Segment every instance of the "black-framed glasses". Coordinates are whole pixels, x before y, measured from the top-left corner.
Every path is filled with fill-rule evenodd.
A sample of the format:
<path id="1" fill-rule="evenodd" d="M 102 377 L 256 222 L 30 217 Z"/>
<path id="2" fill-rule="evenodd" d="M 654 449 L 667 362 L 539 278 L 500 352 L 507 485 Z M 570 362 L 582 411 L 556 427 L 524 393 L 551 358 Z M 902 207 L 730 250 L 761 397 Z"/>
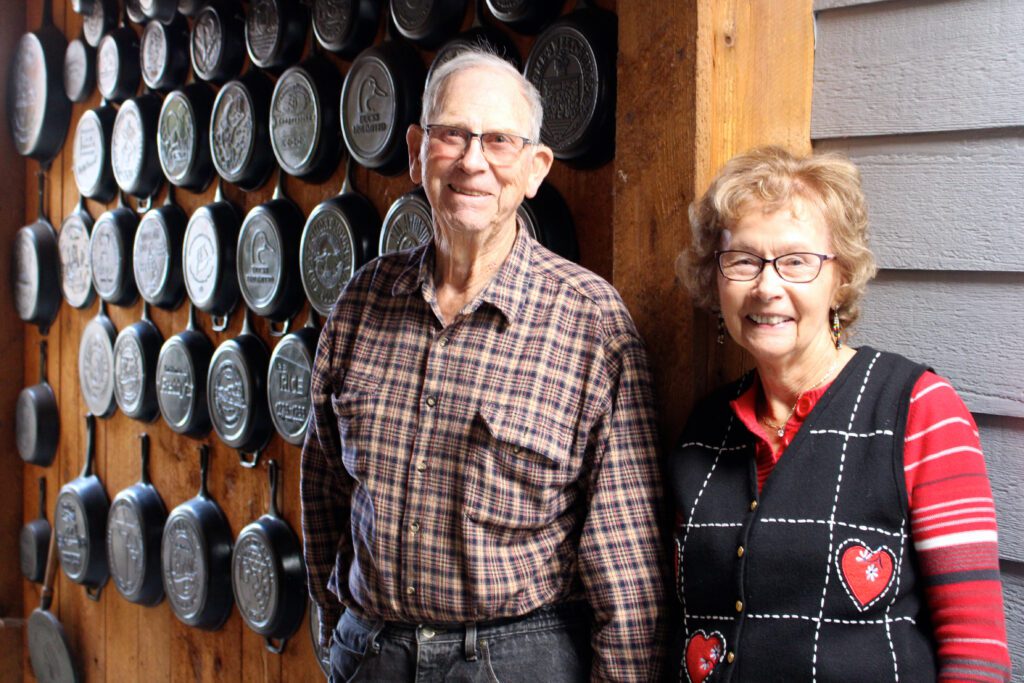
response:
<path id="1" fill-rule="evenodd" d="M 495 165 L 509 165 L 517 160 L 525 146 L 536 144 L 534 140 L 511 133 L 499 131 L 488 131 L 476 133 L 460 127 L 442 124 L 428 124 L 423 127 L 435 149 L 447 155 L 460 156 L 465 153 L 473 138 L 479 138 L 483 155 L 488 162 Z"/>
<path id="2" fill-rule="evenodd" d="M 825 262 L 836 259 L 835 254 L 822 254 L 807 252 L 797 252 L 782 254 L 770 260 L 749 252 L 738 250 L 715 251 L 715 256 L 719 270 L 725 278 L 735 281 L 751 281 L 757 278 L 767 264 L 771 264 L 780 278 L 791 283 L 809 283 L 817 278 Z"/>

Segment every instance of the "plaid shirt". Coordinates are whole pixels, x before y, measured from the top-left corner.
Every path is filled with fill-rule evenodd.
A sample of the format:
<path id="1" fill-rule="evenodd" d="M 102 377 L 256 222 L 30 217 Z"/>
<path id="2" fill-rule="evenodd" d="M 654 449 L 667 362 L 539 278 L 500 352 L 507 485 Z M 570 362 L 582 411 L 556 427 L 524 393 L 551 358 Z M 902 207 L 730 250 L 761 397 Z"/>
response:
<path id="1" fill-rule="evenodd" d="M 344 604 L 371 618 L 417 623 L 482 621 L 525 614 L 544 605 L 576 598 L 586 599 L 594 610 L 594 680 L 651 680 L 660 664 L 665 574 L 658 510 L 661 490 L 650 379 L 643 345 L 620 297 L 606 281 L 548 251 L 521 231 L 501 271 L 447 328 L 441 323 L 433 281 L 434 245 L 381 257 L 361 270 L 348 285 L 322 331 L 313 371 L 311 424 L 302 453 L 302 521 L 310 591 L 321 611 L 321 640 L 326 644 Z"/>

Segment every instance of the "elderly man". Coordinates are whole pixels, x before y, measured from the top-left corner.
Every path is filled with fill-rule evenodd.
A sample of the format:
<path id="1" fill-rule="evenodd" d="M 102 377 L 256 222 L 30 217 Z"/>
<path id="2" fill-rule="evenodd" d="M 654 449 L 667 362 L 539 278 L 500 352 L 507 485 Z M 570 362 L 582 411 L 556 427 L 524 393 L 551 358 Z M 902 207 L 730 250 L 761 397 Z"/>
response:
<path id="1" fill-rule="evenodd" d="M 433 241 L 416 249 L 382 256 L 355 274 L 320 335 L 312 384 L 313 416 L 302 457 L 302 518 L 310 591 L 320 611 L 322 644 L 331 643 L 332 680 L 511 681 L 649 680 L 656 676 L 661 650 L 664 563 L 658 529 L 659 480 L 650 381 L 642 342 L 619 296 L 606 281 L 538 245 L 517 223 L 518 204 L 535 193 L 553 162 L 552 150 L 538 142 L 543 108 L 537 91 L 512 66 L 489 53 L 470 50 L 435 70 L 425 90 L 421 123 L 407 130 L 411 178 L 423 185 L 433 213 Z"/>

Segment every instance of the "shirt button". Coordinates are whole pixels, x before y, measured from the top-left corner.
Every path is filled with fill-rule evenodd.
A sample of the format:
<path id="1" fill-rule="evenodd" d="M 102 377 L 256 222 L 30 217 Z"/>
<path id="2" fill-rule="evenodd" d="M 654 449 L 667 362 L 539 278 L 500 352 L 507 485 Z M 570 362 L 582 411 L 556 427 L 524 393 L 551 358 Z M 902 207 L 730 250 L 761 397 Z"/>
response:
<path id="1" fill-rule="evenodd" d="M 756 500 L 752 500 L 750 504 L 750 509 L 751 511 L 755 511 L 758 507 L 758 501 Z"/>
<path id="2" fill-rule="evenodd" d="M 436 405 L 437 401 L 436 397 L 432 396 L 428 396 L 426 400 L 426 405 L 429 407 L 433 407 Z"/>
<path id="3" fill-rule="evenodd" d="M 727 651 L 726 659 L 727 663 L 731 664 L 735 661 L 735 656 L 734 652 L 730 651 L 728 653 Z"/>
<path id="4" fill-rule="evenodd" d="M 418 472 L 424 472 L 427 468 L 427 464 L 425 458 L 422 457 L 417 459 L 415 467 Z"/>
<path id="5" fill-rule="evenodd" d="M 415 587 L 413 586 L 408 586 L 405 590 L 406 594 L 411 595 L 415 594 Z"/>
<path id="6" fill-rule="evenodd" d="M 413 522 L 409 524 L 409 530 L 413 533 L 415 533 L 419 531 L 420 526 L 417 522 Z"/>
<path id="7" fill-rule="evenodd" d="M 743 546 L 739 546 L 737 549 L 737 557 L 743 557 L 745 550 Z"/>
<path id="8" fill-rule="evenodd" d="M 737 612 L 742 612 L 743 610 L 744 605 L 742 601 L 738 600 L 737 600 L 735 604 L 735 608 Z"/>
<path id="9" fill-rule="evenodd" d="M 447 337 L 440 337 L 438 340 L 438 346 L 442 348 L 443 348 L 447 346 L 449 342 L 449 338 Z"/>
<path id="10" fill-rule="evenodd" d="M 513 454 L 517 454 L 517 455 L 521 453 L 523 449 L 520 445 L 515 445 L 512 450 Z"/>

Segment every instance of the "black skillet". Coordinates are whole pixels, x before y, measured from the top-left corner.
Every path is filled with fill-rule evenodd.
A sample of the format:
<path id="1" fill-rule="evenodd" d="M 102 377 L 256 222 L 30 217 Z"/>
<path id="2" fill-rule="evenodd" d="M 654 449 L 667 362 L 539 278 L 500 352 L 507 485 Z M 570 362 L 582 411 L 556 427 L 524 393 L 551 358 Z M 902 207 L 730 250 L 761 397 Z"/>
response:
<path id="1" fill-rule="evenodd" d="M 214 430 L 224 443 L 239 452 L 240 463 L 246 467 L 255 467 L 273 432 L 267 404 L 266 380 L 269 360 L 267 348 L 251 327 L 250 312 L 246 309 L 241 334 L 237 337 L 222 342 L 211 359 L 207 379 L 207 401 Z M 251 459 L 246 459 L 245 454 L 252 454 Z"/>
<path id="2" fill-rule="evenodd" d="M 482 0 L 475 0 L 475 16 L 471 27 L 445 43 L 438 49 L 428 71 L 427 78 L 428 83 L 432 73 L 439 67 L 461 52 L 467 49 L 484 49 L 503 58 L 511 63 L 517 70 L 521 68 L 521 60 L 518 49 L 507 35 L 496 28 L 483 24 L 483 7 Z"/>
<path id="3" fill-rule="evenodd" d="M 188 52 L 189 40 L 189 27 L 186 19 L 182 16 L 174 13 L 171 20 L 166 23 L 155 19 L 147 23 L 142 35 L 140 46 L 140 69 L 143 81 L 150 89 L 165 92 L 183 85 L 187 77 L 190 64 Z"/>
<path id="4" fill-rule="evenodd" d="M 406 133 L 408 126 L 418 121 L 425 74 L 423 64 L 417 52 L 404 40 L 390 39 L 362 51 L 353 62 L 345 78 L 340 101 L 342 135 L 350 156 L 361 165 L 385 175 L 396 175 L 407 167 L 408 159 Z"/>
<path id="5" fill-rule="evenodd" d="M 139 7 L 144 15 L 150 19 L 169 24 L 176 18 L 177 14 L 178 4 L 177 0 L 138 0 Z"/>
<path id="6" fill-rule="evenodd" d="M 284 172 L 315 183 L 324 180 L 335 170 L 342 145 L 338 111 L 341 77 L 333 62 L 318 54 L 299 65 L 286 69 L 275 84 L 270 106 L 270 138 L 273 151 L 279 165 Z"/>
<path id="7" fill-rule="evenodd" d="M 462 22 L 467 4 L 466 0 L 390 0 L 390 16 L 401 35 L 425 48 L 435 48 L 457 31 Z"/>
<path id="8" fill-rule="evenodd" d="M 264 638 L 267 649 L 272 653 L 281 654 L 287 641 L 298 629 L 301 624 L 307 596 L 304 564 L 299 539 L 277 509 L 279 470 L 276 459 L 268 463 L 268 476 L 270 484 L 270 499 L 267 513 L 243 528 L 235 542 L 232 558 L 232 585 L 236 604 L 244 622 L 252 630 Z"/>
<path id="9" fill-rule="evenodd" d="M 132 256 L 134 241 L 139 219 L 137 214 L 123 203 L 123 197 L 119 196 L 118 206 L 103 213 L 94 224 L 90 240 L 90 257 L 93 285 L 100 298 L 109 303 L 124 306 L 132 304 L 137 299 L 137 290 L 133 276 Z"/>
<path id="10" fill-rule="evenodd" d="M 190 219 L 185 234 L 183 250 L 183 273 L 187 292 L 192 303 L 199 309 L 212 316 L 215 331 L 222 331 L 227 328 L 228 317 L 235 307 L 239 297 L 239 288 L 235 265 L 237 240 L 240 226 L 240 218 L 234 206 L 223 197 L 222 188 L 218 183 L 214 201 L 196 210 Z"/>
<path id="11" fill-rule="evenodd" d="M 163 344 L 158 357 L 155 379 L 158 406 L 161 414 L 168 426 L 177 433 L 196 438 L 204 437 L 210 430 L 209 414 L 206 401 L 206 382 L 210 359 L 213 353 L 213 345 L 203 332 L 197 328 L 195 317 L 195 307 L 190 304 L 188 324 L 185 330 L 171 337 Z"/>
<path id="12" fill-rule="evenodd" d="M 188 218 L 183 210 L 174 201 L 173 187 L 168 190 L 164 204 L 147 212 L 141 220 L 135 234 L 132 259 L 135 282 L 141 296 L 148 303 L 167 310 L 175 310 L 183 299 L 185 291 L 182 273 L 182 246 Z"/>
<path id="13" fill-rule="evenodd" d="M 121 102 L 133 96 L 137 90 L 141 76 L 139 35 L 122 19 L 121 25 L 105 34 L 99 42 L 97 57 L 97 82 L 100 93 L 106 99 L 113 102 Z"/>
<path id="14" fill-rule="evenodd" d="M 209 466 L 209 446 L 200 444 L 200 486 L 196 496 L 176 507 L 169 515 L 164 526 L 161 547 L 161 564 L 164 589 L 171 607 L 177 618 L 187 625 L 209 630 L 218 630 L 228 618 L 232 607 L 231 570 L 232 534 L 227 520 L 221 508 L 210 496 L 207 489 L 207 478 Z"/>
<path id="15" fill-rule="evenodd" d="M 110 151 L 111 141 L 117 111 L 104 100 L 99 107 L 85 111 L 78 121 L 74 135 L 72 168 L 76 185 L 80 194 L 103 203 L 109 202 L 117 192 L 117 184 L 113 174 Z"/>
<path id="16" fill-rule="evenodd" d="M 27 637 L 31 667 L 34 675 L 40 683 L 78 683 L 80 679 L 78 671 L 72 656 L 67 636 L 59 620 L 49 611 L 53 595 L 53 584 L 57 570 L 58 540 L 55 533 L 50 538 L 45 567 L 45 572 L 39 608 L 35 609 L 28 620 Z"/>
<path id="17" fill-rule="evenodd" d="M 70 101 L 80 103 L 86 101 L 90 96 L 96 84 L 95 64 L 96 58 L 96 51 L 81 37 L 68 42 L 64 57 L 63 80 L 65 93 Z"/>
<path id="18" fill-rule="evenodd" d="M 70 4 L 74 12 L 81 14 L 84 14 L 92 10 L 95 5 L 97 0 L 70 0 Z"/>
<path id="19" fill-rule="evenodd" d="M 126 15 L 127 13 L 128 20 L 136 24 L 143 24 L 148 20 L 141 7 L 141 0 L 124 0 Z"/>
<path id="20" fill-rule="evenodd" d="M 34 222 L 19 229 L 14 238 L 12 249 L 11 279 L 12 291 L 16 312 L 21 320 L 38 326 L 42 334 L 46 334 L 59 309 L 61 296 L 60 291 L 60 264 L 57 233 L 44 213 L 44 192 L 45 174 L 41 169 L 38 173 L 38 216 Z"/>
<path id="21" fill-rule="evenodd" d="M 210 128 L 210 147 L 215 168 L 222 178 L 249 191 L 257 189 L 266 181 L 270 174 L 274 159 L 269 140 L 269 109 L 272 92 L 272 86 L 266 75 L 256 69 L 251 69 L 238 79 L 226 83 L 220 90 L 214 103 Z"/>
<path id="22" fill-rule="evenodd" d="M 313 363 L 319 336 L 319 330 L 316 324 L 316 313 L 311 310 L 304 326 L 282 338 L 275 347 L 269 361 L 267 383 L 267 399 L 271 417 L 276 431 L 287 442 L 293 445 L 302 445 L 306 434 L 311 405 L 310 387 Z"/>
<path id="23" fill-rule="evenodd" d="M 53 160 L 63 144 L 70 121 L 71 104 L 63 88 L 63 62 L 67 46 L 65 37 L 52 21 L 51 0 L 44 0 L 42 24 L 36 31 L 23 34 L 18 44 L 9 67 L 7 89 L 7 113 L 10 132 L 18 153 L 44 162 Z"/>
<path id="24" fill-rule="evenodd" d="M 323 316 L 329 315 L 341 291 L 358 268 L 375 256 L 377 252 L 376 238 L 381 219 L 371 202 L 364 196 L 353 190 L 351 184 L 353 164 L 350 158 L 347 163 L 346 175 L 340 194 L 322 202 L 312 210 L 303 230 L 299 253 L 299 264 L 302 282 L 306 295 L 314 309 Z"/>
<path id="25" fill-rule="evenodd" d="M 126 192 L 139 198 L 149 198 L 156 194 L 163 180 L 157 147 L 157 132 L 162 101 L 159 95 L 151 92 L 124 101 L 118 112 L 111 137 L 111 163 L 115 179 L 119 187 Z"/>
<path id="26" fill-rule="evenodd" d="M 163 501 L 149 478 L 148 469 L 150 446 L 149 435 L 139 434 L 140 444 L 141 474 L 138 482 L 118 493 L 111 504 L 106 529 L 106 547 L 110 574 L 117 589 L 127 601 L 148 606 L 156 605 L 163 599 L 164 593 L 161 575 L 160 548 L 167 511 Z"/>
<path id="27" fill-rule="evenodd" d="M 164 340 L 158 329 L 149 318 L 148 303 L 143 303 L 142 319 L 120 330 L 114 345 L 114 392 L 117 405 L 126 416 L 144 422 L 151 422 L 158 414 L 155 376 L 158 357 Z"/>
<path id="28" fill-rule="evenodd" d="M 379 254 L 384 254 L 414 248 L 429 241 L 433 236 L 432 221 L 432 211 L 421 187 L 399 197 L 390 207 L 382 225 L 379 241 Z"/>
<path id="29" fill-rule="evenodd" d="M 274 194 L 270 200 L 251 209 L 245 218 L 239 231 L 236 252 L 236 264 L 239 289 L 246 304 L 255 313 L 277 323 L 287 323 L 284 332 L 273 327 L 271 334 L 279 337 L 287 332 L 287 324 L 303 304 L 301 280 L 298 271 L 298 254 L 304 217 L 301 209 L 283 193 L 284 172 L 279 172 Z"/>
<path id="30" fill-rule="evenodd" d="M 544 246 L 567 259 L 575 261 L 579 258 L 578 245 L 571 211 L 562 197 L 553 186 L 545 182 L 540 187 L 534 197 L 526 199 L 517 209 L 517 213 L 526 229 Z"/>
<path id="31" fill-rule="evenodd" d="M 118 15 L 117 0 L 92 0 L 91 8 L 82 12 L 83 16 L 83 35 L 87 43 L 94 48 L 98 47 L 103 37 L 114 28 Z"/>
<path id="32" fill-rule="evenodd" d="M 20 456 L 25 462 L 39 466 L 48 467 L 56 455 L 60 432 L 59 414 L 57 400 L 54 392 L 47 380 L 47 343 L 45 339 L 40 341 L 40 380 L 38 384 L 22 389 L 17 399 L 15 417 L 16 446 Z"/>
<path id="33" fill-rule="evenodd" d="M 350 59 L 372 44 L 376 36 L 384 0 L 313 0 L 312 21 L 315 38 L 325 49 L 338 54 L 345 59 Z"/>
<path id="34" fill-rule="evenodd" d="M 95 291 L 92 285 L 91 264 L 89 244 L 91 231 L 94 223 L 85 206 L 83 199 L 80 195 L 76 208 L 67 215 L 62 223 L 58 238 L 58 248 L 61 265 L 61 273 L 60 282 L 65 301 L 74 308 L 83 309 L 90 306 L 95 296 Z"/>
<path id="35" fill-rule="evenodd" d="M 211 87 L 204 83 L 196 82 L 174 91 L 165 98 L 159 118 L 157 139 L 160 164 L 165 176 L 172 184 L 196 192 L 203 192 L 213 179 L 214 171 L 209 145 L 209 122 L 215 95 Z"/>
<path id="36" fill-rule="evenodd" d="M 98 314 L 84 328 L 80 342 L 78 358 L 78 368 L 80 388 L 83 399 L 91 413 L 100 417 L 107 417 L 113 414 L 116 407 L 114 392 L 113 370 L 114 366 L 113 348 L 117 333 L 105 310 L 105 302 L 101 301 Z"/>
<path id="37" fill-rule="evenodd" d="M 109 505 L 109 500 L 101 482 L 93 472 L 95 453 L 95 418 L 90 414 L 86 414 L 87 432 L 86 462 L 80 476 L 61 487 L 57 502 L 54 523 L 62 569 L 69 579 L 84 586 L 88 597 L 97 601 L 109 576 L 104 543 Z"/>
<path id="38" fill-rule="evenodd" d="M 563 4 L 562 0 L 486 0 L 487 7 L 495 18 L 504 23 L 517 32 L 528 34 L 535 34 L 560 14 Z"/>
<path id="39" fill-rule="evenodd" d="M 540 91 L 544 104 L 544 118 L 540 139 L 553 150 L 555 157 L 577 167 L 588 168 L 599 166 L 614 157 L 617 42 L 617 18 L 613 13 L 591 6 L 587 0 L 577 0 L 576 9 L 553 23 L 536 40 L 525 63 L 524 74 Z"/>
<path id="40" fill-rule="evenodd" d="M 43 476 L 38 481 L 38 517 L 26 523 L 20 533 L 19 544 L 21 573 L 28 580 L 34 583 L 41 583 L 45 577 L 47 555 L 52 529 L 46 517 L 46 480 Z"/>
<path id="41" fill-rule="evenodd" d="M 179 0 L 178 5 L 178 11 L 186 16 L 195 17 L 203 8 L 209 4 L 210 0 Z"/>
<path id="42" fill-rule="evenodd" d="M 294 0 L 254 0 L 250 3 L 245 23 L 245 35 L 247 51 L 252 64 L 263 69 L 277 72 L 297 62 L 302 54 L 309 21 L 309 14 L 305 5 Z"/>
<path id="43" fill-rule="evenodd" d="M 246 55 L 244 41 L 244 19 L 241 6 L 237 0 L 215 0 L 195 15 L 190 42 L 190 52 L 193 70 L 197 78 L 219 84 L 224 83 L 236 77 L 240 72 Z"/>

